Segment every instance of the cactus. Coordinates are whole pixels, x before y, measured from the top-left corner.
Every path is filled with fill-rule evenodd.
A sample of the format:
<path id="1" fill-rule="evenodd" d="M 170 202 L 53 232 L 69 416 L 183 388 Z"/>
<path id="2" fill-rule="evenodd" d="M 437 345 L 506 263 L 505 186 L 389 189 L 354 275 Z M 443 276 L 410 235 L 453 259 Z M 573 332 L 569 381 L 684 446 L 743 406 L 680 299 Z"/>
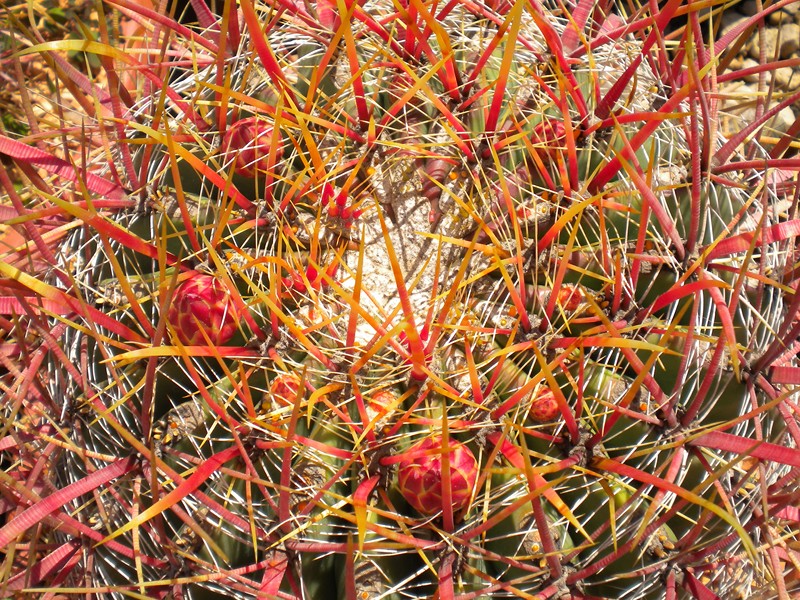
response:
<path id="1" fill-rule="evenodd" d="M 18 30 L 19 57 L 40 53 L 88 112 L 81 130 L 64 125 L 47 136 L 0 136 L 0 152 L 17 165 L 26 185 L 20 192 L 3 166 L 0 181 L 27 245 L 3 252 L 2 258 L 3 404 L 3 596 L 63 589 L 115 598 L 563 598 L 790 597 L 797 589 L 798 381 L 797 220 L 798 164 L 789 134 L 765 150 L 757 136 L 776 109 L 771 108 L 729 140 L 717 133 L 715 85 L 724 79 L 724 53 L 788 0 L 763 10 L 709 46 L 702 42 L 700 17 L 715 26 L 719 12 L 678 1 L 637 6 L 598 2 L 315 2 L 239 0 L 217 15 L 195 0 L 196 28 L 127 0 L 105 0 L 99 42 L 39 42 L 34 31 Z M 139 54 L 118 51 L 104 11 L 116 11 L 144 27 L 129 42 Z M 59 55 L 71 49 L 99 56 L 109 86 L 103 88 Z M 686 27 L 665 38 L 668 24 L 679 12 L 688 14 Z"/>

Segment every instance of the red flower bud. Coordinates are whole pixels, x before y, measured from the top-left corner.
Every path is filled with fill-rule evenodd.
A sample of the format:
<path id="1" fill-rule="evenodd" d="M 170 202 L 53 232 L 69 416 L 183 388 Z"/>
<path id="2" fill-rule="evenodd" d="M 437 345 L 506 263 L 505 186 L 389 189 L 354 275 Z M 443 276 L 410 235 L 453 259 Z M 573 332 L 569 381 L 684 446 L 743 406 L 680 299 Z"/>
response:
<path id="1" fill-rule="evenodd" d="M 563 122 L 553 117 L 545 117 L 534 129 L 532 133 L 531 140 L 535 147 L 544 154 L 551 157 L 555 156 L 559 151 L 563 150 L 566 144 L 566 130 Z"/>
<path id="2" fill-rule="evenodd" d="M 304 390 L 301 390 L 301 382 L 298 376 L 284 373 L 277 376 L 270 385 L 269 392 L 272 399 L 277 405 L 282 407 L 294 405 L 297 397 L 304 395 Z"/>
<path id="3" fill-rule="evenodd" d="M 562 284 L 557 292 L 557 301 L 564 311 L 571 313 L 578 311 L 585 299 L 583 291 L 579 286 L 571 284 Z"/>
<path id="4" fill-rule="evenodd" d="M 443 479 L 443 465 L 442 438 L 437 436 L 425 439 L 409 449 L 407 455 L 398 465 L 398 479 L 400 492 L 409 504 L 422 514 L 431 515 L 441 511 L 443 506 L 443 491 L 445 483 Z M 450 501 L 454 512 L 461 510 L 468 506 L 478 475 L 478 462 L 467 446 L 451 439 L 447 454 L 450 468 L 449 473 Z"/>
<path id="5" fill-rule="evenodd" d="M 560 413 L 559 406 L 554 393 L 548 387 L 543 387 L 538 390 L 534 397 L 529 410 L 529 415 L 532 420 L 539 423 L 545 423 L 550 422 L 556 419 Z"/>
<path id="6" fill-rule="evenodd" d="M 197 273 L 177 286 L 167 316 L 181 342 L 187 345 L 203 345 L 207 344 L 204 333 L 213 345 L 224 345 L 234 334 L 238 326 L 239 314 L 230 296 L 230 291 L 222 281 L 210 275 Z"/>
<path id="7" fill-rule="evenodd" d="M 283 156 L 283 139 L 279 132 L 276 141 L 276 147 L 270 161 L 270 147 L 273 142 L 273 127 L 260 117 L 249 117 L 233 123 L 226 132 L 222 144 L 223 152 L 233 155 L 234 167 L 237 174 L 248 177 L 255 177 L 258 172 L 273 171 L 275 163 Z"/>

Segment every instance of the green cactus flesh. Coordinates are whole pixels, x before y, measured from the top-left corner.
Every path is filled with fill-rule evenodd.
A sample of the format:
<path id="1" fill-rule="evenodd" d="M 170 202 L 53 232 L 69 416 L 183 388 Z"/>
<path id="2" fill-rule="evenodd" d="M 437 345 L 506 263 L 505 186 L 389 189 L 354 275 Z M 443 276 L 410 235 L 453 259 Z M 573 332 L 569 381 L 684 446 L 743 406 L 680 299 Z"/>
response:
<path id="1" fill-rule="evenodd" d="M 154 561 L 142 563 L 106 542 L 89 546 L 91 569 L 74 585 L 103 586 L 118 598 L 131 591 L 160 598 L 181 589 L 185 597 L 413 598 L 580 597 L 659 598 L 676 572 L 723 597 L 744 597 L 773 580 L 757 525 L 763 490 L 789 471 L 779 462 L 757 468 L 738 453 L 704 449 L 691 441 L 712 429 L 781 444 L 786 432 L 748 368 L 775 339 L 784 314 L 781 288 L 741 274 L 774 270 L 782 259 L 778 245 L 764 242 L 717 258 L 718 270 L 703 258 L 720 240 L 776 222 L 773 193 L 760 173 L 732 171 L 699 181 L 693 178 L 689 105 L 662 91 L 664 83 L 634 34 L 595 44 L 609 30 L 590 23 L 579 32 L 562 11 L 533 4 L 407 3 L 337 3 L 342 23 L 335 31 L 313 20 L 302 3 L 242 2 L 243 24 L 238 48 L 201 45 L 175 33 L 168 48 L 186 51 L 184 66 L 171 69 L 166 97 L 157 88 L 130 111 L 128 133 L 139 177 L 125 181 L 138 208 L 101 215 L 141 241 L 127 246 L 87 227 L 74 235 L 63 254 L 78 294 L 142 337 L 141 343 L 82 324 L 67 332 L 65 345 L 76 365 L 88 355 L 88 389 L 56 377 L 52 390 L 67 402 L 75 451 L 63 453 L 63 485 L 132 452 L 128 434 L 140 442 L 137 469 L 74 501 L 75 516 Z M 404 452 L 429 436 L 468 445 L 480 469 L 467 507 L 420 515 L 398 491 L 396 470 Z M 238 331 L 224 346 L 186 345 L 168 317 L 171 294 L 192 271 L 215 276 L 237 297 Z M 280 146 L 251 179 L 235 160 L 241 149 L 222 146 L 226 127 L 253 116 Z M 545 386 L 554 392 L 560 413 L 548 423 L 530 419 L 530 403 Z M 570 36 L 578 40 L 565 63 L 551 45 Z M 274 383 L 282 376 L 296 382 L 277 395 Z"/>

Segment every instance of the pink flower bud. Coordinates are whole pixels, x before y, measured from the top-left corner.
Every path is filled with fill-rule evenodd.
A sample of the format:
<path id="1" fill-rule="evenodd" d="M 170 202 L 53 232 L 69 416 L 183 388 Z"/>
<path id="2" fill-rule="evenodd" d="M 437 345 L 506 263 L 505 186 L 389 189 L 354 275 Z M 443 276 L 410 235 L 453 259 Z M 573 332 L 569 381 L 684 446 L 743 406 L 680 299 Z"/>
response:
<path id="1" fill-rule="evenodd" d="M 222 144 L 222 150 L 229 155 L 233 155 L 234 167 L 237 174 L 247 177 L 255 177 L 258 172 L 272 171 L 283 153 L 283 140 L 279 131 L 276 141 L 274 155 L 270 158 L 270 147 L 273 142 L 273 128 L 267 121 L 258 117 L 249 117 L 233 123 L 226 132 Z"/>
<path id="2" fill-rule="evenodd" d="M 398 464 L 398 479 L 400 492 L 409 504 L 422 514 L 429 515 L 439 512 L 443 507 L 443 492 L 444 488 L 442 438 L 438 436 L 424 439 L 406 452 L 407 456 Z M 454 512 L 466 508 L 470 500 L 478 475 L 478 463 L 470 449 L 463 444 L 451 439 L 447 453 L 450 468 L 449 473 L 450 501 Z"/>
<path id="3" fill-rule="evenodd" d="M 182 343 L 188 345 L 203 345 L 207 343 L 203 332 L 213 345 L 222 345 L 232 338 L 237 328 L 239 316 L 226 285 L 221 280 L 209 275 L 197 273 L 176 287 L 168 313 L 168 318 Z"/>

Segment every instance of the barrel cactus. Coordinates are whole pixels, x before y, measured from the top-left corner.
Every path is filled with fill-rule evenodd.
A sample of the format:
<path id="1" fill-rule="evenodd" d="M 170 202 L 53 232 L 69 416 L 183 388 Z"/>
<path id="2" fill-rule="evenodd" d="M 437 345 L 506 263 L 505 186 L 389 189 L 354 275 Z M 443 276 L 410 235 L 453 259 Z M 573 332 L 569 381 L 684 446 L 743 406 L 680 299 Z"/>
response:
<path id="1" fill-rule="evenodd" d="M 19 191 L 4 173 L 2 183 L 30 244 L 2 258 L 6 344 L 4 459 L 3 591 L 11 595 L 41 591 L 153 598 L 721 598 L 786 597 L 798 590 L 798 351 L 797 165 L 788 135 L 765 151 L 756 135 L 777 109 L 768 109 L 728 140 L 717 132 L 717 97 L 725 54 L 782 1 L 705 46 L 701 37 L 720 15 L 677 0 L 638 6 L 599 2 L 239 1 L 214 14 L 198 1 L 194 28 L 130 0 L 106 0 L 105 6 L 141 26 L 122 53 L 104 24 L 99 41 L 79 45 L 101 59 L 108 87 L 97 86 L 59 56 L 77 42 L 22 44 L 19 55 L 42 53 L 87 111 L 82 128 L 64 126 L 53 139 L 0 137 L 0 151 L 18 165 L 28 189 Z M 36 233 L 37 222 L 58 215 L 64 224 L 46 240 Z M 663 32 L 678 13 L 689 15 L 674 44 Z M 35 248 L 48 266 L 32 270 L 17 255 Z"/>

